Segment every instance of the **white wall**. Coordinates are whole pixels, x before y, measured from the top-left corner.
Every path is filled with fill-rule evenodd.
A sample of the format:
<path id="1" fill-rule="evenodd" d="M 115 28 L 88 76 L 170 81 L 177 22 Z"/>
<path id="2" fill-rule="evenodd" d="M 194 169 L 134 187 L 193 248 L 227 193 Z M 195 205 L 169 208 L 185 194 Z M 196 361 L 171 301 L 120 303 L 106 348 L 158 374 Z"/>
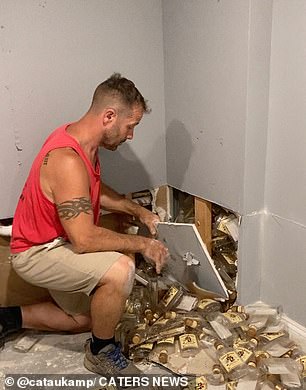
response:
<path id="1" fill-rule="evenodd" d="M 244 303 L 260 299 L 261 262 L 261 251 L 263 228 L 262 220 L 263 216 L 268 112 L 272 0 L 200 1 L 168 0 L 163 3 L 164 11 L 165 69 L 166 128 L 167 152 L 167 173 L 168 183 L 182 190 L 212 201 L 240 213 L 243 217 L 239 245 L 239 297 Z"/>
<path id="2" fill-rule="evenodd" d="M 304 307 L 306 264 L 306 165 L 305 161 L 306 149 L 306 2 L 302 0 L 238 0 L 232 1 L 166 0 L 164 4 L 166 129 L 167 149 L 167 171 L 168 183 L 185 191 L 220 204 L 239 212 L 243 216 L 240 230 L 238 284 L 240 302 L 246 303 L 260 299 L 271 304 L 282 304 L 286 315 L 306 327 L 306 312 Z"/>
<path id="3" fill-rule="evenodd" d="M 0 218 L 12 216 L 17 200 L 33 159 L 44 139 L 54 128 L 64 123 L 76 120 L 88 109 L 94 89 L 102 81 L 116 71 L 133 80 L 150 104 L 152 111 L 136 129 L 134 142 L 124 145 L 115 153 L 102 153 L 103 173 L 106 181 L 119 191 L 126 192 L 160 185 L 166 183 L 166 170 L 164 128 L 164 89 L 163 56 L 162 11 L 160 0 L 89 0 L 0 0 L 0 116 L 1 120 L 0 141 Z"/>
<path id="4" fill-rule="evenodd" d="M 265 226 L 264 257 L 262 276 L 262 299 L 270 303 L 282 303 L 285 311 L 291 318 L 306 326 L 306 313 L 304 299 L 306 292 L 306 178 L 306 68 L 306 2 L 302 0 L 275 0 L 273 8 L 272 52 L 271 63 L 269 129 L 266 176 L 266 204 L 271 214 Z"/>
<path id="5" fill-rule="evenodd" d="M 246 109 L 248 53 L 249 1 L 241 0 L 232 1 L 168 0 L 163 2 L 164 16 L 166 125 L 167 155 L 167 173 L 168 183 L 185 191 L 226 206 L 242 212 L 243 202 L 243 189 Z"/>

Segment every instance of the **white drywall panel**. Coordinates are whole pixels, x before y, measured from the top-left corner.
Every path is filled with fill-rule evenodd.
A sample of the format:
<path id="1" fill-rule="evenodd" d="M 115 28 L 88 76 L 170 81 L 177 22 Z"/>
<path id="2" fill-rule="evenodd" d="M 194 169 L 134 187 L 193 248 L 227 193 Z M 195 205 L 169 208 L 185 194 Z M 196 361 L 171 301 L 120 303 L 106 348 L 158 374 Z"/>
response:
<path id="1" fill-rule="evenodd" d="M 306 87 L 306 47 L 305 43 L 306 37 L 306 2 L 301 0 L 293 0 L 289 2 L 285 0 L 279 0 L 274 3 L 272 46 L 271 71 L 269 129 L 268 155 L 266 179 L 266 202 L 271 212 L 286 218 L 306 225 L 306 209 L 305 205 L 306 191 L 306 166 L 305 162 L 306 148 Z"/>
<path id="2" fill-rule="evenodd" d="M 276 305 L 282 305 L 285 314 L 302 325 L 306 326 L 305 296 L 306 290 L 305 282 L 306 268 L 306 231 L 305 227 L 293 221 L 289 221 L 274 215 L 270 215 L 266 220 L 265 225 L 265 235 L 264 258 L 262 269 L 262 277 L 261 300 L 269 304 Z"/>
<path id="3" fill-rule="evenodd" d="M 237 211 L 242 211 L 243 203 L 243 185 L 245 157 L 245 141 L 248 53 L 249 17 L 249 1 L 241 0 L 232 1 L 168 0 L 163 2 L 164 18 L 165 86 L 166 117 L 167 169 L 167 178 L 170 185 Z"/>
<path id="4" fill-rule="evenodd" d="M 245 159 L 244 168 L 242 220 L 239 239 L 238 274 L 238 299 L 242 304 L 251 303 L 260 299 L 262 263 L 264 256 L 263 246 L 264 240 L 264 227 L 267 212 L 264 207 L 266 156 L 267 149 L 269 98 L 269 83 L 271 47 L 272 13 L 272 0 L 267 1 L 253 0 L 250 1 L 248 73 L 247 90 L 247 106 L 245 136 Z"/>
<path id="5" fill-rule="evenodd" d="M 261 266 L 261 260 L 263 256 L 263 244 L 264 229 L 266 217 L 266 214 L 262 212 L 243 216 L 239 232 L 238 263 L 237 281 L 238 301 L 241 304 L 246 304 L 255 302 L 260 300 L 261 282 L 261 275 L 262 271 Z"/>
<path id="6" fill-rule="evenodd" d="M 267 226 L 264 244 L 263 280 L 262 299 L 267 302 L 283 304 L 285 313 L 292 318 L 305 326 L 306 320 L 304 297 L 306 293 L 305 275 L 306 271 L 305 245 L 306 223 L 306 166 L 305 162 L 306 148 L 306 86 L 306 2 L 301 0 L 276 0 L 273 5 L 273 22 L 271 52 L 271 64 L 268 141 L 267 149 L 266 184 L 265 202 L 267 208 L 272 215 Z"/>
<path id="7" fill-rule="evenodd" d="M 246 140 L 245 145 L 244 189 L 243 198 L 243 215 L 247 214 L 260 212 L 264 209 L 265 179 L 267 144 L 269 101 L 269 92 L 270 70 L 272 18 L 273 0 L 250 0 L 250 7 L 249 32 L 249 49 L 248 72 L 247 95 L 247 107 L 245 136 Z"/>
<path id="8" fill-rule="evenodd" d="M 155 186 L 166 182 L 166 169 L 164 131 L 164 112 L 162 10 L 160 1 L 142 0 L 93 0 L 89 1 L 77 0 L 12 0 L 8 1 L 2 0 L 0 4 L 0 62 L 1 130 L 3 141 L 0 145 L 0 166 L 7 166 L 6 170 L 1 169 L 0 218 L 12 215 L 23 184 L 35 155 L 46 137 L 54 128 L 64 123 L 76 120 L 86 112 L 90 104 L 94 89 L 99 83 L 116 71 L 133 80 L 150 104 L 152 112 L 135 130 L 135 140 L 112 154 L 102 154 L 103 175 L 108 183 L 122 192 Z M 19 146 L 18 158 L 16 158 L 15 138 Z M 122 184 L 122 174 L 117 176 L 118 171 L 124 173 L 124 180 Z"/>

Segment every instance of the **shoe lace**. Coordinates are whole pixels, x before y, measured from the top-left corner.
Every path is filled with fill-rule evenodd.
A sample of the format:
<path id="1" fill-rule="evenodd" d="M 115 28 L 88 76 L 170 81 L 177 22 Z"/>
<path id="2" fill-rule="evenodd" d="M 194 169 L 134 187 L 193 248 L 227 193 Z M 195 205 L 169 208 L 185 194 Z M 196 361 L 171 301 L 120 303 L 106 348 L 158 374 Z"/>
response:
<path id="1" fill-rule="evenodd" d="M 126 358 L 124 356 L 121 351 L 121 345 L 119 344 L 117 344 L 114 350 L 107 352 L 107 354 L 106 354 L 109 359 L 113 361 L 113 362 L 119 369 L 123 369 L 127 367 L 128 366 L 128 362 Z"/>

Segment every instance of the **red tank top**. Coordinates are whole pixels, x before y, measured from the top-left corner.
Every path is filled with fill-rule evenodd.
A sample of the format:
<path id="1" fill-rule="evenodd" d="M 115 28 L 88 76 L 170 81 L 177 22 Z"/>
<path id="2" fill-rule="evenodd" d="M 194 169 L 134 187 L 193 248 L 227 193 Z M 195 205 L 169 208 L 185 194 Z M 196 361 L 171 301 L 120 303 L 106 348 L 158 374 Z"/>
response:
<path id="1" fill-rule="evenodd" d="M 95 225 L 98 224 L 100 205 L 100 164 L 97 156 L 95 169 L 77 141 L 66 132 L 67 124 L 58 128 L 48 137 L 39 153 L 34 161 L 21 195 L 14 215 L 11 244 L 11 253 L 18 253 L 26 250 L 33 246 L 43 244 L 51 241 L 58 237 L 68 238 L 62 226 L 54 203 L 47 199 L 43 193 L 40 186 L 40 169 L 44 158 L 48 152 L 54 149 L 65 147 L 71 147 L 77 152 L 84 162 L 90 179 L 90 194 L 93 207 Z"/>

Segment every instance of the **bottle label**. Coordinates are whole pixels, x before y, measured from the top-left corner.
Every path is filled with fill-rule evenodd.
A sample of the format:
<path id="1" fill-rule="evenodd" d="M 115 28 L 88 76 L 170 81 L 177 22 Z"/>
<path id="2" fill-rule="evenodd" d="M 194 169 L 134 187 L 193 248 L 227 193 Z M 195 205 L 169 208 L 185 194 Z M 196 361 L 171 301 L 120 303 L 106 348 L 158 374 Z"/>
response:
<path id="1" fill-rule="evenodd" d="M 175 297 L 178 293 L 179 291 L 177 287 L 173 286 L 171 286 L 167 292 L 165 294 L 161 300 L 164 304 L 167 307 L 170 303 Z"/>
<path id="2" fill-rule="evenodd" d="M 264 340 L 269 342 L 270 341 L 276 340 L 277 339 L 285 335 L 285 333 L 283 332 L 279 332 L 275 333 L 262 333 L 260 336 L 260 338 Z"/>
<path id="3" fill-rule="evenodd" d="M 142 344 L 138 347 L 134 349 L 140 350 L 138 349 L 147 350 L 152 350 L 154 345 L 154 343 L 144 343 L 145 344 Z"/>
<path id="4" fill-rule="evenodd" d="M 238 347 L 237 346 L 236 351 L 241 360 L 246 363 L 250 358 L 252 355 L 252 351 L 251 351 L 246 348 L 242 347 Z"/>
<path id="5" fill-rule="evenodd" d="M 199 347 L 196 335 L 192 334 L 183 334 L 185 335 L 180 335 L 179 338 L 180 349 L 183 351 L 189 349 L 198 349 Z"/>
<path id="6" fill-rule="evenodd" d="M 242 365 L 242 361 L 238 355 L 235 351 L 229 351 L 229 352 L 222 354 L 219 358 L 220 363 L 221 363 L 224 368 L 228 373 L 232 372 L 236 368 Z"/>
<path id="7" fill-rule="evenodd" d="M 159 319 L 155 321 L 152 325 L 152 327 L 158 325 L 166 325 L 169 320 L 170 319 L 159 318 Z"/>
<path id="8" fill-rule="evenodd" d="M 174 339 L 175 341 L 174 337 L 166 337 L 168 338 L 164 338 L 157 341 L 157 345 L 162 344 L 174 344 Z"/>
<path id="9" fill-rule="evenodd" d="M 236 265 L 236 262 L 232 257 L 225 253 L 222 253 L 222 255 L 229 265 Z"/>
<path id="10" fill-rule="evenodd" d="M 223 313 L 223 316 L 227 319 L 228 319 L 231 324 L 239 324 L 239 323 L 244 321 L 244 320 L 238 313 L 230 312 L 226 312 L 228 313 Z"/>
<path id="11" fill-rule="evenodd" d="M 226 390 L 236 390 L 237 388 L 238 382 L 236 381 L 230 381 L 232 382 L 228 382 L 226 385 Z"/>
<path id="12" fill-rule="evenodd" d="M 203 310 L 208 306 L 215 303 L 215 301 L 210 299 L 201 299 L 198 303 L 198 308 Z"/>
<path id="13" fill-rule="evenodd" d="M 201 377 L 196 377 L 195 379 L 188 382 L 188 390 L 207 390 L 207 381 L 205 377 L 203 376 L 199 376 Z"/>

